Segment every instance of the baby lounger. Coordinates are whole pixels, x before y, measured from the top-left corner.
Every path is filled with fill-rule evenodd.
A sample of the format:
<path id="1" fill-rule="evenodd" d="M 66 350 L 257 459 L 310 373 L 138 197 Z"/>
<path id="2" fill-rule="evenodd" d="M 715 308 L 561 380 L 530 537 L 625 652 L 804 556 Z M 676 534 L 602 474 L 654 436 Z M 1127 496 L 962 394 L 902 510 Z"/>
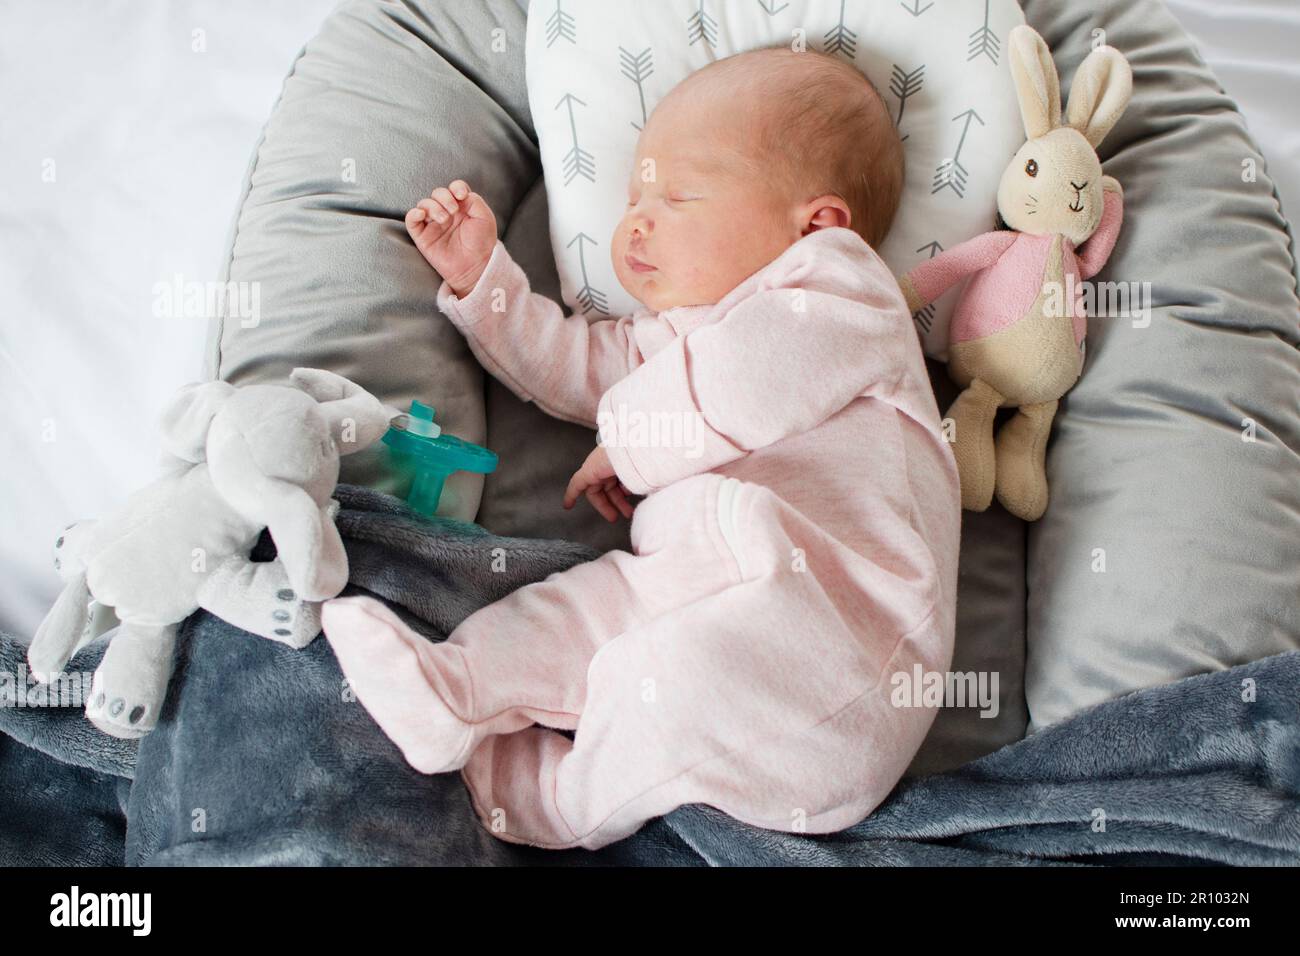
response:
<path id="1" fill-rule="evenodd" d="M 942 711 L 912 771 L 951 768 L 1119 694 L 1300 647 L 1300 367 L 1295 270 L 1286 225 L 1265 168 L 1241 117 L 1160 0 L 1024 0 L 1025 18 L 1052 47 L 1066 95 L 1074 70 L 1099 37 L 1124 52 L 1135 72 L 1132 104 L 1100 149 L 1106 168 L 1125 188 L 1125 230 L 1101 279 L 1149 290 L 1150 314 L 1090 320 L 1083 378 L 1063 402 L 1046 461 L 1054 498 L 1044 519 L 1029 527 L 998 507 L 964 517 L 955 670 L 998 676 L 997 713 L 987 718 L 971 707 Z M 560 296 L 538 151 L 524 80 L 525 3 L 351 0 L 334 12 L 294 66 L 256 152 L 233 231 L 227 279 L 262 282 L 263 321 L 254 329 L 217 322 L 211 335 L 210 371 L 237 384 L 282 378 L 295 365 L 333 368 L 398 408 L 418 397 L 436 406 L 446 430 L 500 453 L 500 469 L 487 480 L 461 475 L 447 512 L 504 535 L 572 539 L 602 550 L 626 545 L 626 525 L 610 526 L 589 510 L 563 511 L 561 489 L 595 442 L 590 431 L 547 418 L 483 375 L 460 336 L 433 306 L 438 280 L 407 239 L 401 216 L 434 186 L 463 176 L 493 204 L 510 251 L 542 294 Z M 941 364 L 930 367 L 941 409 L 956 395 Z"/>

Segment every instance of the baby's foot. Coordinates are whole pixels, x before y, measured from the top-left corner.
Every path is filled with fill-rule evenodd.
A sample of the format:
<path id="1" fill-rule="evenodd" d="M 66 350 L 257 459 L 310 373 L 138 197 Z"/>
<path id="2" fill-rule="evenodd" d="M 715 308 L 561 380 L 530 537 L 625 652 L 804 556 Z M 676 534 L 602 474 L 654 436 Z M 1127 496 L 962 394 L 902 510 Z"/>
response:
<path id="1" fill-rule="evenodd" d="M 486 267 L 497 242 L 497 228 L 494 214 L 483 197 L 472 191 L 464 180 L 455 180 L 447 187 L 439 187 L 406 213 L 405 222 L 407 229 L 417 248 L 433 268 L 447 281 L 455 295 L 463 298 L 472 292 Z"/>
<path id="2" fill-rule="evenodd" d="M 352 597 L 326 601 L 321 614 L 324 629 L 350 687 L 386 735 L 397 745 L 410 765 L 424 774 L 447 772 L 461 769 L 469 757 L 473 735 L 471 726 L 454 713 L 432 681 L 441 668 L 460 667 L 458 647 L 434 644 L 410 629 L 394 612 L 372 598 Z"/>

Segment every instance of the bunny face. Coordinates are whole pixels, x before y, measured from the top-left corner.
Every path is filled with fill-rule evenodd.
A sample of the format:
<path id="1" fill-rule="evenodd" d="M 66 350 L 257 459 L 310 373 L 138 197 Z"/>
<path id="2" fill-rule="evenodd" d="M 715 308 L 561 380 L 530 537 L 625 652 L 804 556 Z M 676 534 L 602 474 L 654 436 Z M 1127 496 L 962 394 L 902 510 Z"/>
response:
<path id="1" fill-rule="evenodd" d="M 997 203 L 1004 222 L 1018 231 L 1035 235 L 1060 234 L 1077 246 L 1091 236 L 1100 221 L 1103 207 L 1102 168 L 1095 148 L 1118 121 L 1131 97 L 1132 77 L 1128 62 L 1114 49 L 1103 45 L 1093 50 L 1080 65 L 1074 77 L 1068 106 L 1063 119 L 1059 81 L 1049 47 L 1028 25 L 1013 28 L 1009 37 L 1011 67 L 1028 141 L 1019 150 L 1001 179 Z"/>
<path id="2" fill-rule="evenodd" d="M 1023 145 L 1004 173 L 998 189 L 998 209 L 1004 221 L 1018 231 L 1033 235 L 1060 234 L 1078 246 L 1096 230 L 1103 210 L 1102 169 L 1093 149 L 1081 133 L 1069 127 L 1061 127 Z"/>

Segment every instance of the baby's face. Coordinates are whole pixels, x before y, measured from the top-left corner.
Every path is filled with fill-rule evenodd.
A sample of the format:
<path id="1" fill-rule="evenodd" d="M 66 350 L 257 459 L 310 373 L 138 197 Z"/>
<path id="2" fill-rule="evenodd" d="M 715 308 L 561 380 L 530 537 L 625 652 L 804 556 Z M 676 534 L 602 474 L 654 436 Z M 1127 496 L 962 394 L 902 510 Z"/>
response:
<path id="1" fill-rule="evenodd" d="M 654 312 L 681 306 L 714 304 L 752 274 L 774 260 L 801 236 L 797 202 L 744 159 L 752 154 L 751 139 L 735 110 L 703 109 L 669 97 L 655 111 L 639 139 L 636 160 L 629 180 L 627 209 L 611 240 L 612 265 L 624 289 Z"/>

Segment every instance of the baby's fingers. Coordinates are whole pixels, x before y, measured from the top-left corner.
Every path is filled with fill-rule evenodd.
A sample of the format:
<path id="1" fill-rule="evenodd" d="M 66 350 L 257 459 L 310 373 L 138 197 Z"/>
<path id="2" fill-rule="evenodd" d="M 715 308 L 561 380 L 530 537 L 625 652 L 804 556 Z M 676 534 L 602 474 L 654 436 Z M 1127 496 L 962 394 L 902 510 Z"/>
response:
<path id="1" fill-rule="evenodd" d="M 604 489 L 608 498 L 622 515 L 625 518 L 632 518 L 634 508 L 628 501 L 621 483 L 615 480 Z"/>
<path id="2" fill-rule="evenodd" d="M 598 484 L 587 487 L 586 496 L 594 508 L 609 522 L 616 522 L 618 513 L 607 497 L 606 490 Z"/>
<path id="3" fill-rule="evenodd" d="M 459 208 L 459 203 L 457 199 L 447 187 L 439 187 L 432 192 L 431 199 L 440 205 L 449 216 L 455 215 Z"/>
<path id="4" fill-rule="evenodd" d="M 467 183 L 463 180 L 458 179 L 449 184 L 448 188 L 453 195 L 458 200 L 463 201 L 470 195 L 471 191 Z"/>
<path id="5" fill-rule="evenodd" d="M 440 224 L 446 224 L 451 220 L 451 216 L 441 204 L 430 198 L 431 199 L 422 199 L 419 203 L 417 208 L 423 210 L 430 221 Z"/>

